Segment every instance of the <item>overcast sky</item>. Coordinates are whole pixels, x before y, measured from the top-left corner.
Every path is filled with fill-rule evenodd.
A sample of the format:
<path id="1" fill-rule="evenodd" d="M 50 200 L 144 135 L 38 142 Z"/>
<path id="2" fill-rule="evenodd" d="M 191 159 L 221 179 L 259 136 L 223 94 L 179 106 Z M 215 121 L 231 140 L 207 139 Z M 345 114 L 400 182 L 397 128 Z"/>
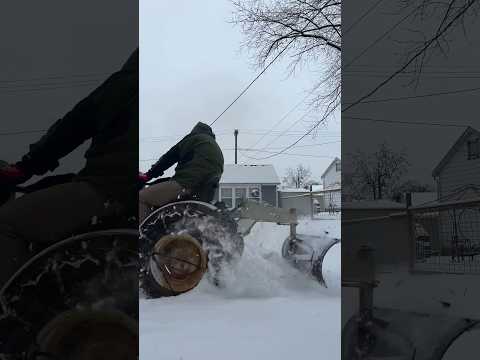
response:
<path id="1" fill-rule="evenodd" d="M 228 22 L 232 16 L 233 6 L 229 0 L 203 2 L 188 0 L 176 1 L 174 9 L 169 3 L 152 0 L 141 0 L 140 8 L 140 168 L 145 170 L 160 156 L 185 134 L 199 121 L 211 123 L 219 114 L 260 71 L 252 67 L 251 54 L 239 49 L 244 36 L 239 28 Z M 287 77 L 286 61 L 279 61 L 272 66 L 235 105 L 231 107 L 213 127 L 224 153 L 226 163 L 234 163 L 234 129 L 239 128 L 239 148 L 250 148 L 281 118 L 307 94 L 318 75 L 306 68 L 291 77 Z M 307 156 L 284 155 L 261 161 L 250 159 L 244 156 L 259 157 L 270 154 L 245 152 L 239 155 L 239 163 L 274 164 L 279 176 L 283 177 L 286 168 L 301 163 L 310 167 L 315 179 L 320 180 L 320 176 L 335 156 L 341 156 L 339 113 L 318 131 L 316 138 L 307 137 L 288 152 Z M 313 112 L 288 133 L 269 145 L 265 151 L 277 151 L 298 139 L 321 114 Z M 254 148 L 260 150 L 309 110 L 306 104 L 299 107 Z M 317 147 L 308 145 L 328 143 Z"/>
<path id="2" fill-rule="evenodd" d="M 348 118 L 346 116 L 405 121 L 426 122 L 445 124 L 464 124 L 480 129 L 480 120 L 478 108 L 479 90 L 470 92 L 448 95 L 361 104 L 342 114 L 342 151 L 344 160 L 348 159 L 347 154 L 356 150 L 373 151 L 380 143 L 385 142 L 395 151 L 405 151 L 411 166 L 408 177 L 426 183 L 433 183 L 431 172 L 465 129 L 465 127 L 420 126 L 363 121 Z M 397 12 L 400 1 L 383 2 L 352 30 L 343 36 L 342 66 L 343 109 L 351 102 L 366 94 L 399 67 L 404 52 L 402 47 L 410 45 L 404 41 L 412 40 L 412 29 L 418 29 L 418 24 L 406 21 L 384 36 L 408 11 Z M 417 88 L 408 84 L 412 77 L 403 75 L 392 81 L 368 100 L 420 95 L 480 87 L 480 30 L 480 20 L 478 16 L 466 18 L 466 35 L 459 28 L 449 36 L 449 50 L 445 56 L 437 55 L 428 62 Z M 343 3 L 342 16 L 342 25 L 346 30 L 368 9 L 378 1 L 372 0 L 361 1 L 350 1 Z M 348 170 L 344 163 L 343 170 Z"/>

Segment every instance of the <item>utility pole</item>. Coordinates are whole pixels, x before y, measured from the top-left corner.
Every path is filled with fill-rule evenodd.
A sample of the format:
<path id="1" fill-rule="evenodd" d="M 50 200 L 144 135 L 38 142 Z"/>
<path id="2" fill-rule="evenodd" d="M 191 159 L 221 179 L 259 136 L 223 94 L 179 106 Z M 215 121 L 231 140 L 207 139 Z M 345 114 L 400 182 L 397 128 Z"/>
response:
<path id="1" fill-rule="evenodd" d="M 235 164 L 237 164 L 237 143 L 238 133 L 238 129 L 236 129 L 234 130 L 235 142 Z"/>

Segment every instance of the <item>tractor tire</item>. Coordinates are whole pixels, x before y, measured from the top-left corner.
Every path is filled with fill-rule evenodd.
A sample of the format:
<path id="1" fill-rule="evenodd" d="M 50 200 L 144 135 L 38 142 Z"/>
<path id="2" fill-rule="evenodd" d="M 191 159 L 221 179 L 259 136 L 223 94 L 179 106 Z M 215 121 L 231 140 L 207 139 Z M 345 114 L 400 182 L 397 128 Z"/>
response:
<path id="1" fill-rule="evenodd" d="M 220 285 L 219 278 L 223 267 L 232 265 L 241 257 L 244 247 L 243 237 L 237 233 L 237 224 L 226 211 L 221 210 L 210 204 L 197 201 L 181 201 L 168 204 L 156 210 L 146 218 L 140 226 L 140 287 L 148 298 L 156 298 L 166 296 L 174 296 L 189 291 L 198 285 L 205 273 L 214 284 Z M 190 239 L 190 245 L 199 244 L 206 258 L 206 265 L 201 277 L 198 277 L 199 272 L 192 271 L 190 276 L 184 277 L 185 285 L 178 281 L 176 287 L 169 282 L 170 277 L 164 271 L 162 275 L 155 268 L 155 247 L 167 236 L 179 237 L 186 236 Z M 196 266 L 200 268 L 204 262 L 200 260 L 195 262 Z M 191 263 L 190 259 L 181 259 L 180 261 Z M 166 263 L 156 264 L 160 267 L 164 267 Z M 160 275 L 165 281 L 159 280 Z M 201 258 L 200 254 L 197 259 Z"/>
<path id="2" fill-rule="evenodd" d="M 115 311 L 130 319 L 134 323 L 138 324 L 138 231 L 131 229 L 120 229 L 92 232 L 72 237 L 55 244 L 38 253 L 19 269 L 0 291 L 0 358 L 6 354 L 10 356 L 24 356 L 25 351 L 38 344 L 38 335 L 42 329 L 54 319 L 74 309 Z"/>

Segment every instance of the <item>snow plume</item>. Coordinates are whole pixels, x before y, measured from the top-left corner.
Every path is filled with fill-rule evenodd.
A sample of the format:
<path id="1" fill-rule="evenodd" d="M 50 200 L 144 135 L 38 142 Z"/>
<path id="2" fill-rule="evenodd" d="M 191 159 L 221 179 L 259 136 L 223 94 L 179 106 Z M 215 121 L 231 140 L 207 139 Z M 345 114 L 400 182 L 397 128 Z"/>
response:
<path id="1" fill-rule="evenodd" d="M 245 238 L 245 249 L 240 261 L 233 267 L 225 267 L 221 276 L 226 289 L 219 289 L 223 296 L 235 298 L 242 297 L 268 297 L 285 296 L 292 292 L 305 291 L 321 291 L 319 284 L 308 275 L 300 272 L 289 265 L 281 256 L 281 245 L 288 235 L 288 227 L 279 227 L 278 225 L 261 223 L 255 226 L 250 235 Z"/>
<path id="2" fill-rule="evenodd" d="M 226 298 L 264 298 L 294 295 L 299 293 L 328 294 L 336 293 L 339 289 L 335 286 L 331 289 L 325 289 L 309 274 L 305 274 L 294 268 L 282 257 L 281 252 L 282 245 L 289 234 L 289 227 L 266 223 L 257 223 L 253 228 L 250 234 L 244 238 L 245 246 L 243 256 L 232 266 L 223 266 L 220 276 L 222 287 L 216 288 L 205 278 L 195 291 L 216 295 Z M 334 255 L 329 257 L 327 265 L 333 267 L 328 274 L 328 281 L 333 284 L 339 283 L 339 258 L 339 254 L 336 250 Z"/>
<path id="3" fill-rule="evenodd" d="M 225 267 L 222 274 L 223 287 L 216 287 L 205 277 L 195 289 L 179 296 L 145 300 L 140 300 L 140 360 L 151 360 L 161 358 L 167 360 L 221 360 L 268 359 L 289 360 L 294 358 L 328 360 L 340 359 L 341 322 L 339 293 L 322 287 L 316 280 L 290 266 L 281 256 L 282 245 L 289 233 L 289 227 L 266 223 L 257 223 L 245 239 L 245 249 L 237 264 Z M 299 232 L 322 235 L 326 229 L 332 237 L 339 235 L 340 221 L 333 220 L 300 222 Z"/>

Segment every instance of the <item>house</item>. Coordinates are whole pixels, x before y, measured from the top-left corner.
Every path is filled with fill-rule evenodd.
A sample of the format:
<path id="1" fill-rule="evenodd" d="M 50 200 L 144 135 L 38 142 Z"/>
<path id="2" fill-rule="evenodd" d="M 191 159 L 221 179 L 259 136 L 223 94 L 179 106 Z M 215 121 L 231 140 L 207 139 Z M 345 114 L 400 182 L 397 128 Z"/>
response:
<path id="1" fill-rule="evenodd" d="M 281 188 L 278 193 L 279 202 L 278 203 L 279 207 L 284 208 L 295 208 L 298 215 L 301 216 L 311 216 L 315 209 L 315 202 L 316 198 L 310 190 L 299 188 Z"/>
<path id="2" fill-rule="evenodd" d="M 478 205 L 467 205 L 472 202 L 480 201 L 480 132 L 472 127 L 468 127 L 449 149 L 435 168 L 432 173 L 437 186 L 437 200 L 418 205 L 411 208 L 416 214 L 417 223 L 423 228 L 428 235 L 429 253 L 436 253 L 440 256 L 451 257 L 452 261 L 468 254 L 480 254 L 480 221 L 478 209 Z M 442 264 L 438 267 L 447 271 L 465 271 L 465 268 L 457 269 L 446 264 L 446 268 L 441 268 Z M 421 258 L 422 252 L 416 252 L 417 259 Z"/>
<path id="3" fill-rule="evenodd" d="M 339 209 L 341 206 L 341 161 L 337 156 L 330 164 L 324 172 L 321 177 L 323 183 L 324 201 L 324 206 L 328 209 Z"/>
<path id="4" fill-rule="evenodd" d="M 340 187 L 341 183 L 341 161 L 337 156 L 330 164 L 324 172 L 321 177 L 323 184 L 323 189 L 325 190 L 337 187 Z"/>
<path id="5" fill-rule="evenodd" d="M 450 195 L 456 193 L 459 189 L 467 187 L 480 187 L 480 133 L 475 129 L 468 127 L 453 145 L 435 168 L 432 173 L 437 185 L 438 200 L 444 199 Z"/>
<path id="6" fill-rule="evenodd" d="M 278 198 L 277 187 L 281 183 L 273 165 L 255 165 L 233 164 L 225 164 L 219 187 L 215 195 L 215 201 L 223 201 L 228 208 L 234 208 L 238 206 L 243 199 L 260 202 L 264 202 L 273 206 L 278 206 Z"/>

